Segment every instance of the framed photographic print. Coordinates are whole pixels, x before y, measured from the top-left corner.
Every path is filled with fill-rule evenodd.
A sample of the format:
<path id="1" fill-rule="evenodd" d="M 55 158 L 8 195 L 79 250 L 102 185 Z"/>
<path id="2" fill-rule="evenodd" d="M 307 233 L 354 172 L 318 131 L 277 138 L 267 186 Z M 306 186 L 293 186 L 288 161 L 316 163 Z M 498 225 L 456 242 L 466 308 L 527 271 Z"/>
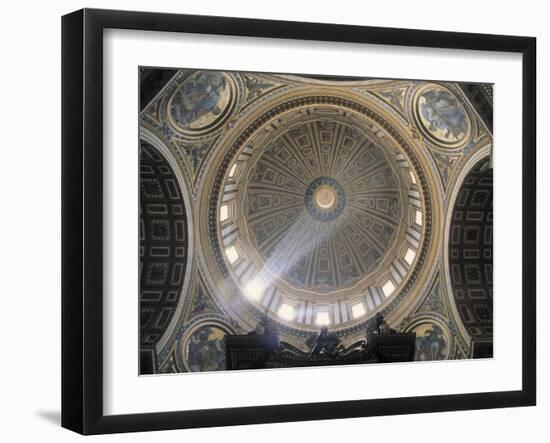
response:
<path id="1" fill-rule="evenodd" d="M 84 434 L 91 434 L 535 405 L 536 398 L 535 347 L 536 170 L 535 38 L 87 9 L 63 16 L 63 199 L 62 426 Z"/>

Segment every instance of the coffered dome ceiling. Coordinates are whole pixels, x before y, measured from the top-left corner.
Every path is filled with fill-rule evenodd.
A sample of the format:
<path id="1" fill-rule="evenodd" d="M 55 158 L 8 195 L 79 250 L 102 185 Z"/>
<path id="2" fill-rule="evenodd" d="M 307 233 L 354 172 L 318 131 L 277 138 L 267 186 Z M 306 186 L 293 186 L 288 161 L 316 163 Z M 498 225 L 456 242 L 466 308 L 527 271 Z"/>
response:
<path id="1" fill-rule="evenodd" d="M 336 291 L 348 288 L 371 275 L 394 245 L 403 207 L 398 177 L 382 148 L 377 146 L 364 128 L 350 126 L 320 108 L 303 120 L 281 124 L 278 134 L 260 147 L 258 154 L 242 165 L 243 186 L 236 195 L 236 201 L 242 201 L 242 215 L 236 218 L 242 230 L 242 244 L 245 255 L 254 259 L 265 271 L 269 280 L 282 280 L 286 289 L 294 291 L 308 290 L 315 294 L 330 294 L 333 299 Z"/>
<path id="2" fill-rule="evenodd" d="M 425 234 L 425 225 L 432 220 L 429 192 L 419 160 L 405 139 L 380 115 L 363 105 L 361 97 L 346 99 L 333 95 L 328 87 L 283 99 L 278 106 L 271 106 L 267 115 L 255 114 L 247 126 L 233 130 L 234 137 L 221 140 L 226 147 L 221 166 L 212 169 L 216 175 L 209 199 L 210 237 L 218 266 L 210 268 L 216 281 L 223 281 L 222 294 L 238 294 L 240 309 L 258 315 L 267 310 L 278 320 L 295 328 L 315 329 L 324 324 L 344 328 L 363 322 L 385 307 L 400 293 L 403 298 L 420 275 L 416 265 L 428 252 L 430 236 Z M 229 296 L 228 303 L 233 307 L 236 301 Z"/>

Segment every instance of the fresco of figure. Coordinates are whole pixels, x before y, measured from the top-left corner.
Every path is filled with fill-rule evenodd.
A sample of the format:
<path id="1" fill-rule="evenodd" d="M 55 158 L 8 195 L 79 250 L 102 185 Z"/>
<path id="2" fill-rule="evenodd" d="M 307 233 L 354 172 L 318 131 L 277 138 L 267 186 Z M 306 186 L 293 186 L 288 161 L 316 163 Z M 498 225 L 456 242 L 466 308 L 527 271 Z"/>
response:
<path id="1" fill-rule="evenodd" d="M 211 115 L 210 122 L 223 112 L 224 108 L 220 103 L 227 85 L 226 79 L 221 73 L 204 71 L 197 74 L 184 81 L 174 97 L 171 107 L 171 113 L 176 122 L 184 128 L 191 127 L 196 122 L 204 116 Z"/>
<path id="2" fill-rule="evenodd" d="M 417 335 L 416 344 L 416 360 L 425 361 L 441 360 L 445 358 L 446 352 L 446 342 L 443 333 L 439 327 L 433 324 L 431 327 L 425 330 L 423 335 Z"/>
<path id="3" fill-rule="evenodd" d="M 225 355 L 224 342 L 225 332 L 218 328 L 213 326 L 204 326 L 194 333 L 190 338 L 188 346 L 187 360 L 190 370 L 194 372 L 205 371 L 216 371 L 225 369 Z"/>
<path id="4" fill-rule="evenodd" d="M 443 90 L 434 88 L 427 91 L 422 94 L 419 104 L 420 112 L 423 119 L 427 126 L 427 130 L 434 134 L 435 137 L 452 142 L 458 141 L 462 139 L 466 136 L 468 129 L 468 124 L 464 110 L 459 104 L 456 98 L 450 92 Z"/>

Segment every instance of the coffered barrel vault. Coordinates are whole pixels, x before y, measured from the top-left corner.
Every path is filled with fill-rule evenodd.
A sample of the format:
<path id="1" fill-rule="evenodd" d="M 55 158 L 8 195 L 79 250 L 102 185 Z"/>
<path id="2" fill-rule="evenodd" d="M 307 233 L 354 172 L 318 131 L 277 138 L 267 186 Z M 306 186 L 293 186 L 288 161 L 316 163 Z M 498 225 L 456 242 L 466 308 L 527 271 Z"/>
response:
<path id="1" fill-rule="evenodd" d="M 492 350 L 493 328 L 493 224 L 493 175 L 488 160 L 481 160 L 466 176 L 460 188 L 452 214 L 451 229 L 449 240 L 449 255 L 451 279 L 454 299 L 463 325 L 467 328 L 468 332 L 477 348 L 487 349 L 488 343 Z M 480 352 L 474 348 L 473 352 Z"/>
<path id="2" fill-rule="evenodd" d="M 140 372 L 145 373 L 153 372 L 156 358 L 155 347 L 168 327 L 176 311 L 184 280 L 188 257 L 187 215 L 181 191 L 174 172 L 165 157 L 153 146 L 143 140 L 140 146 L 140 319 L 140 341 L 141 359 Z"/>

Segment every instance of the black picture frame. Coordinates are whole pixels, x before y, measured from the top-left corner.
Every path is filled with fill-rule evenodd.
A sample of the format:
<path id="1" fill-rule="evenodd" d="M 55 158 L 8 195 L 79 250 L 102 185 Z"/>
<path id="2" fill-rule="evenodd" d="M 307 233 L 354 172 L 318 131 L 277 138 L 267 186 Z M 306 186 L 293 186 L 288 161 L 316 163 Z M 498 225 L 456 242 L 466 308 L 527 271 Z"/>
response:
<path id="1" fill-rule="evenodd" d="M 64 16 L 62 20 L 62 426 L 83 434 L 95 434 L 310 420 L 524 406 L 536 405 L 536 84 L 536 38 L 525 37 L 293 22 L 220 17 L 83 9 Z M 315 403 L 119 415 L 105 415 L 103 411 L 103 344 L 102 340 L 103 198 L 103 148 L 103 31 L 110 28 L 155 31 L 361 43 L 431 48 L 445 48 L 522 53 L 523 78 L 522 83 L 523 232 L 522 283 L 522 389 L 514 391 L 493 392 Z"/>

